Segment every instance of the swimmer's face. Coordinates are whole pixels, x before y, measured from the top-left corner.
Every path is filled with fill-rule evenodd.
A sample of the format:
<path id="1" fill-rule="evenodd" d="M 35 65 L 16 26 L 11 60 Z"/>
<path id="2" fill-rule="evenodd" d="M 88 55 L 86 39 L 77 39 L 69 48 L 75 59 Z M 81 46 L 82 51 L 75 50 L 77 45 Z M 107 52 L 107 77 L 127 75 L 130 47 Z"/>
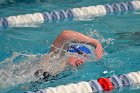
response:
<path id="1" fill-rule="evenodd" d="M 69 64 L 75 67 L 80 65 L 84 63 L 84 61 L 80 58 L 72 56 L 70 56 L 68 60 Z"/>

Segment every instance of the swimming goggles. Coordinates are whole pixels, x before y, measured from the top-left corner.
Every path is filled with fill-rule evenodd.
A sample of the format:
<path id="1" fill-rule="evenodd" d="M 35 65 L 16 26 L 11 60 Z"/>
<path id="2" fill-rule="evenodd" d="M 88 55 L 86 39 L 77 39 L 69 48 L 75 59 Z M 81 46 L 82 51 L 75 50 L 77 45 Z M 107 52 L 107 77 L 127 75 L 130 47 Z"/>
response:
<path id="1" fill-rule="evenodd" d="M 73 53 L 77 53 L 82 55 L 83 54 L 91 54 L 91 50 L 90 52 L 89 48 L 85 47 L 87 46 L 81 45 L 73 45 L 69 46 L 67 51 Z"/>

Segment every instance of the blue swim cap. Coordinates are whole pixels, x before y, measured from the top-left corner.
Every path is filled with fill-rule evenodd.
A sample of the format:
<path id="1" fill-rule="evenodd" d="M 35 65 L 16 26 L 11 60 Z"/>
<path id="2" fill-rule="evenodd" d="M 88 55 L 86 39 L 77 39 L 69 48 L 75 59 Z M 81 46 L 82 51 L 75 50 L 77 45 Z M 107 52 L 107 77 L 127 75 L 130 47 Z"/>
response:
<path id="1" fill-rule="evenodd" d="M 86 46 L 82 45 L 73 45 L 69 46 L 69 47 L 67 51 L 73 53 L 75 53 L 82 54 L 83 52 L 87 54 L 91 54 L 91 52 Z"/>

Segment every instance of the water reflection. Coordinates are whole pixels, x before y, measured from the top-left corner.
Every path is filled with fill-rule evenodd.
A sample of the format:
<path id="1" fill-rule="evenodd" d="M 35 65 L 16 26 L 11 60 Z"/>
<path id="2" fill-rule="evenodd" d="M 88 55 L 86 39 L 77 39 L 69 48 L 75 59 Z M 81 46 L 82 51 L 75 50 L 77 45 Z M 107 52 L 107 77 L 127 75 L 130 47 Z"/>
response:
<path id="1" fill-rule="evenodd" d="M 118 36 L 117 39 L 118 40 L 124 42 L 121 44 L 125 44 L 129 46 L 140 46 L 140 32 L 123 32 L 115 34 Z"/>

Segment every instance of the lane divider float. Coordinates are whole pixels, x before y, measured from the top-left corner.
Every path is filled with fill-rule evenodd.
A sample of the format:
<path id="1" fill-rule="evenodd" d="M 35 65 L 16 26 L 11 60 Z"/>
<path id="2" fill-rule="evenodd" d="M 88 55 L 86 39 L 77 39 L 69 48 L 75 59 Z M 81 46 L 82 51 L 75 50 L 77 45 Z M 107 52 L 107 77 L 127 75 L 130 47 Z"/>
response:
<path id="1" fill-rule="evenodd" d="M 113 85 L 109 79 L 107 78 L 99 78 L 98 81 L 98 83 L 102 86 L 103 90 L 107 91 L 108 90 L 112 90 L 113 89 Z"/>
<path id="2" fill-rule="evenodd" d="M 23 92 L 26 93 L 93 93 L 103 91 L 110 91 L 116 88 L 121 88 L 125 86 L 132 85 L 132 86 L 136 84 L 140 84 L 140 72 L 132 72 L 128 74 L 116 75 L 111 76 L 113 77 L 103 78 L 103 77 L 96 80 L 84 81 L 82 81 L 76 84 L 73 83 L 65 85 L 61 85 L 56 87 L 50 87 L 45 89 L 41 89 L 33 92 L 29 91 Z"/>
<path id="3" fill-rule="evenodd" d="M 0 19 L 0 26 L 5 27 L 9 27 L 7 26 L 11 27 L 20 26 L 25 24 L 40 23 L 44 23 L 44 21 L 50 21 L 63 19 L 74 18 L 84 17 L 85 18 L 91 16 L 101 16 L 105 15 L 109 13 L 118 12 L 122 12 L 130 10 L 139 10 L 140 8 L 140 1 L 132 1 L 128 2 L 124 2 L 109 4 L 102 5 L 92 6 L 77 8 L 68 9 L 56 11 L 46 12 L 40 13 L 28 14 L 22 15 L 12 16 L 1 18 Z"/>

